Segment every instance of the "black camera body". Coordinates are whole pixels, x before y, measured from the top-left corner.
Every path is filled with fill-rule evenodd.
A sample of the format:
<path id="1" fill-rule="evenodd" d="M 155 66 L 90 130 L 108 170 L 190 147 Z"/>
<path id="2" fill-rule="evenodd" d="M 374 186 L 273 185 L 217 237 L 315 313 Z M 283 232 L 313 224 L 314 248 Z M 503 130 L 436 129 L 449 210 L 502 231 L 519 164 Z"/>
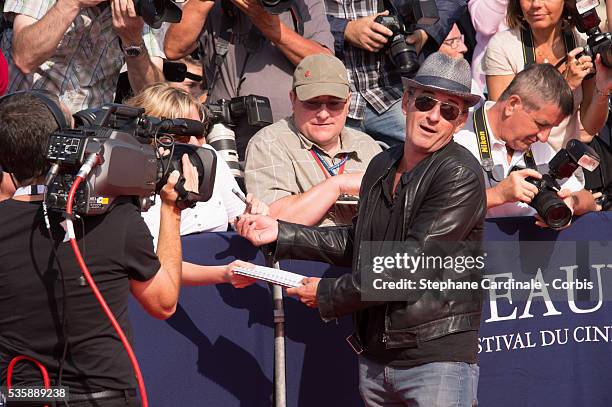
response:
<path id="1" fill-rule="evenodd" d="M 435 2 L 435 0 L 406 0 L 401 2 L 398 6 L 391 2 L 385 2 L 385 6 L 390 12 L 388 16 L 378 15 L 374 21 L 384 26 L 393 32 L 386 45 L 385 50 L 402 77 L 414 77 L 420 66 L 416 49 L 414 45 L 406 43 L 406 37 L 412 34 L 416 28 L 416 24 L 426 25 L 430 25 L 434 24 L 439 20 L 439 16 Z"/>
<path id="2" fill-rule="evenodd" d="M 273 122 L 270 100 L 266 97 L 253 95 L 235 97 L 230 99 L 220 99 L 213 103 L 205 104 L 210 112 L 212 123 L 221 123 L 228 126 L 236 126 L 239 119 L 246 118 L 248 125 L 262 127 L 267 126 Z"/>
<path id="3" fill-rule="evenodd" d="M 578 0 L 576 3 L 576 9 L 572 11 L 573 19 L 578 31 L 587 35 L 587 43 L 582 52 L 576 56 L 576 59 L 583 55 L 590 56 L 594 62 L 596 55 L 601 55 L 601 61 L 607 68 L 612 68 L 612 33 L 602 33 L 599 27 L 601 21 L 595 8 L 600 2 L 595 3 L 591 0 Z"/>
<path id="4" fill-rule="evenodd" d="M 134 5 L 136 13 L 139 16 L 151 27 L 157 29 L 161 28 L 163 22 L 174 23 L 180 22 L 182 17 L 182 10 L 172 0 L 134 0 Z"/>
<path id="5" fill-rule="evenodd" d="M 164 186 L 170 173 L 175 169 L 182 173 L 181 156 L 186 153 L 198 172 L 199 189 L 197 197 L 191 194 L 176 205 L 192 206 L 197 201 L 205 201 L 211 198 L 216 171 L 216 156 L 212 150 L 184 144 L 175 143 L 170 134 L 190 135 L 202 132 L 202 124 L 188 119 L 160 119 L 144 116 L 144 109 L 114 104 L 110 104 L 98 109 L 90 109 L 74 114 L 80 125 L 77 129 L 65 129 L 55 132 L 49 137 L 46 156 L 54 164 L 59 164 L 59 171 L 48 187 L 46 203 L 51 210 L 65 211 L 69 192 L 79 169 L 91 154 L 97 154 L 102 162 L 92 170 L 86 180 L 77 189 L 74 205 L 74 212 L 86 215 L 100 215 L 110 210 L 117 199 L 133 199 L 141 211 L 147 210 L 152 202 L 151 197 Z M 171 154 L 161 157 L 156 146 L 162 146 L 171 150 Z M 182 176 L 176 186 L 180 196 L 184 180 Z"/>
<path id="6" fill-rule="evenodd" d="M 224 159 L 227 163 L 233 176 L 237 178 L 243 177 L 238 155 L 235 134 L 232 128 L 236 126 L 239 120 L 246 120 L 250 126 L 265 127 L 273 122 L 272 113 L 269 98 L 256 95 L 249 95 L 225 99 L 220 99 L 213 103 L 209 103 L 205 105 L 212 126 L 209 130 L 207 136 L 207 141 Z"/>
<path id="7" fill-rule="evenodd" d="M 566 226 L 571 222 L 572 216 L 572 212 L 569 208 L 558 195 L 557 193 L 561 188 L 558 181 L 569 177 L 580 167 L 590 171 L 595 170 L 598 166 L 600 161 L 600 157 L 593 148 L 578 140 L 572 139 L 567 144 L 565 149 L 561 149 L 548 163 L 548 173 L 543 173 L 541 179 L 537 179 L 532 177 L 527 177 L 525 180 L 538 188 L 538 192 L 532 200 L 530 204 L 551 228 L 556 229 L 560 229 Z M 510 171 L 522 170 L 525 167 L 519 167 L 515 166 Z"/>

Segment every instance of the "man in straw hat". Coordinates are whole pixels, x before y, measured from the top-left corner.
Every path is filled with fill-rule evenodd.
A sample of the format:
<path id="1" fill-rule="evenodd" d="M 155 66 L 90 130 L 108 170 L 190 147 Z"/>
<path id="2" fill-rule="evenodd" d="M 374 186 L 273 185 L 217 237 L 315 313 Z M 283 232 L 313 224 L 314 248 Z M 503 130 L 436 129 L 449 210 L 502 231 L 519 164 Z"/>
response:
<path id="1" fill-rule="evenodd" d="M 468 109 L 480 101 L 480 97 L 470 93 L 471 75 L 468 63 L 463 59 L 455 59 L 435 52 L 424 63 L 413 79 L 404 79 L 403 110 L 406 116 L 406 141 L 404 146 L 395 146 L 374 158 L 365 173 L 361 186 L 359 214 L 352 226 L 325 229 L 289 224 L 264 217 L 242 216 L 237 225 L 239 232 L 257 245 L 277 242 L 271 248 L 276 259 L 287 258 L 315 259 L 339 265 L 351 265 L 353 271 L 338 278 L 304 278 L 302 286 L 286 290 L 311 307 L 318 307 L 321 317 L 326 321 L 352 313 L 355 321 L 355 332 L 347 339 L 359 357 L 360 391 L 367 406 L 409 405 L 430 407 L 475 405 L 478 378 L 477 353 L 482 300 L 479 287 L 484 257 L 478 256 L 486 209 L 485 188 L 480 166 L 470 152 L 454 142 L 453 135 L 465 122 Z M 428 263 L 441 252 L 445 261 L 443 266 Z M 458 262 L 472 257 L 472 264 Z M 451 289 L 443 289 L 440 283 L 446 283 Z"/>

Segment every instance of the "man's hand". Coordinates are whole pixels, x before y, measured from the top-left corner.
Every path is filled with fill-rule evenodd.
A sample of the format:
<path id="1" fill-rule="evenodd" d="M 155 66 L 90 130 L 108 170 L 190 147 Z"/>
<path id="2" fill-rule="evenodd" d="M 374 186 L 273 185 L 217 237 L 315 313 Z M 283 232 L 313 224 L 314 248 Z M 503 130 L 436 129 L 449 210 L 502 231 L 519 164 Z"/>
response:
<path id="1" fill-rule="evenodd" d="M 345 194 L 355 196 L 359 195 L 360 188 L 364 173 L 362 172 L 355 173 L 344 173 L 333 177 L 338 184 L 339 189 L 341 194 Z"/>
<path id="2" fill-rule="evenodd" d="M 525 180 L 527 177 L 531 177 L 541 179 L 542 175 L 538 172 L 528 168 L 517 171 L 512 171 L 507 177 L 494 187 L 492 189 L 494 192 L 497 199 L 495 200 L 496 206 L 505 203 L 521 201 L 529 204 L 538 192 L 537 187 Z"/>
<path id="3" fill-rule="evenodd" d="M 243 214 L 239 218 L 235 223 L 234 226 L 237 232 L 243 237 L 250 241 L 253 245 L 258 246 L 276 241 L 278 234 L 278 222 L 274 219 L 267 216 Z"/>
<path id="4" fill-rule="evenodd" d="M 384 12 L 354 20 L 348 22 L 344 33 L 345 39 L 353 45 L 371 52 L 378 52 L 387 44 L 388 38 L 394 33 L 389 29 L 373 20 L 379 15 L 388 15 L 390 11 L 384 11 Z"/>
<path id="5" fill-rule="evenodd" d="M 268 216 L 270 213 L 269 206 L 255 197 L 252 193 L 248 193 L 246 196 L 247 205 L 246 205 L 244 213 L 247 214 Z"/>
<path id="6" fill-rule="evenodd" d="M 141 17 L 137 16 L 133 0 L 111 0 L 112 19 L 112 23 L 115 31 L 120 38 L 124 46 L 129 45 L 137 45 L 142 43 L 142 37 L 144 22 Z"/>
<path id="7" fill-rule="evenodd" d="M 239 8 L 243 12 L 248 16 L 252 23 L 259 27 L 258 24 L 264 23 L 262 20 L 270 19 L 273 16 L 265 10 L 261 4 L 258 0 L 231 0 L 233 4 Z"/>
<path id="8" fill-rule="evenodd" d="M 255 267 L 253 264 L 239 260 L 236 260 L 226 266 L 225 273 L 225 282 L 232 284 L 233 287 L 238 288 L 243 288 L 251 285 L 257 281 L 256 279 L 233 273 L 236 267 L 251 269 Z"/>
<path id="9" fill-rule="evenodd" d="M 317 297 L 316 297 L 319 281 L 320 283 L 321 278 L 311 277 L 307 277 L 302 280 L 303 285 L 295 288 L 289 288 L 286 290 L 287 294 L 299 297 L 300 301 L 305 304 L 309 307 L 314 308 L 318 307 Z"/>
<path id="10" fill-rule="evenodd" d="M 406 36 L 406 43 L 409 44 L 415 45 L 416 50 L 418 55 L 419 54 L 427 41 L 429 35 L 425 31 L 421 29 L 417 29 L 410 35 Z"/>
<path id="11" fill-rule="evenodd" d="M 160 196 L 162 204 L 175 206 L 178 195 L 177 191 L 174 188 L 179 179 L 180 175 L 179 171 L 175 170 L 170 175 L 166 183 L 160 192 Z M 193 166 L 186 153 L 182 157 L 182 163 L 183 175 L 185 178 L 185 184 L 184 186 L 187 191 L 198 192 L 198 176 L 197 169 Z"/>

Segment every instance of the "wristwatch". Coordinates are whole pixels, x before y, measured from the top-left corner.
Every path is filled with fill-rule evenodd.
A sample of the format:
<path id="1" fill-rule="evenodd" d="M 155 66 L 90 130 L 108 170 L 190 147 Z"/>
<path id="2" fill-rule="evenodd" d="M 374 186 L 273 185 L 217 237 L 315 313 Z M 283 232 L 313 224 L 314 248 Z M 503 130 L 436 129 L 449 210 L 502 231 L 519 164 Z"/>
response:
<path id="1" fill-rule="evenodd" d="M 145 52 L 146 48 L 144 43 L 142 41 L 140 44 L 130 45 L 125 46 L 120 42 L 120 46 L 123 53 L 126 57 L 137 57 L 141 55 Z"/>

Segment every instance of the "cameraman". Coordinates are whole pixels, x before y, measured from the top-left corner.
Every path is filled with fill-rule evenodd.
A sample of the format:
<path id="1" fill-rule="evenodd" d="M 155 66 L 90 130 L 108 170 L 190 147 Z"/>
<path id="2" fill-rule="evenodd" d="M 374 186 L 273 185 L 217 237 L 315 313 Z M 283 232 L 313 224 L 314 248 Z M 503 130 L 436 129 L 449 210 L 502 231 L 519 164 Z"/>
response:
<path id="1" fill-rule="evenodd" d="M 390 58 L 386 55 L 385 49 L 393 32 L 388 28 L 374 21 L 378 15 L 389 15 L 388 2 L 381 0 L 326 0 L 327 14 L 334 40 L 335 55 L 344 62 L 348 70 L 352 95 L 347 126 L 363 131 L 375 139 L 391 145 L 403 142 L 405 138 L 405 118 L 402 111 L 401 102 L 403 93 L 400 75 Z M 413 34 L 406 37 L 407 42 L 414 44 L 418 50 L 424 49 L 426 54 L 436 51 L 449 33 L 453 24 L 465 11 L 467 2 L 462 0 L 436 0 L 440 21 L 436 24 L 425 26 L 417 26 L 417 30 Z M 393 2 L 397 8 L 406 7 L 415 0 L 398 0 Z"/>
<path id="2" fill-rule="evenodd" d="M 134 374 L 126 352 L 83 277 L 66 237 L 62 224 L 63 216 L 55 212 L 49 213 L 51 234 L 47 230 L 43 216 L 44 179 L 50 166 L 46 158 L 47 137 L 60 127 L 68 127 L 54 97 L 29 92 L 6 96 L 0 103 L 0 165 L 10 172 L 18 188 L 12 198 L 0 203 L 0 324 L 0 372 L 3 387 L 7 382 L 7 364 L 16 356 L 25 355 L 39 362 L 48 372 L 53 386 L 69 386 L 70 401 L 82 406 L 140 406 L 136 396 Z M 127 310 L 129 289 L 149 314 L 162 320 L 169 317 L 175 312 L 181 281 L 181 245 L 179 237 L 180 212 L 175 205 L 177 194 L 173 189 L 180 175 L 175 170 L 161 192 L 162 203 L 160 233 L 157 255 L 153 251 L 152 238 L 135 205 L 128 202 L 119 203 L 110 211 L 102 215 L 75 219 L 76 238 L 99 288 L 124 331 L 130 336 Z M 12 384 L 18 386 L 42 386 L 41 372 L 34 363 L 17 363 L 12 376 Z M 197 173 L 185 156 L 182 160 L 187 189 L 197 190 Z"/>
<path id="3" fill-rule="evenodd" d="M 209 87 L 208 100 L 214 102 L 220 99 L 252 94 L 269 97 L 272 109 L 273 121 L 277 121 L 291 114 L 291 104 L 288 98 L 294 67 L 307 55 L 331 52 L 333 41 L 325 15 L 323 0 L 295 0 L 291 10 L 277 15 L 269 13 L 262 5 L 260 0 L 191 0 L 184 5 L 182 22 L 170 25 L 166 34 L 164 49 L 168 58 L 178 59 L 192 52 L 201 41 L 205 76 Z M 242 120 L 236 129 L 238 154 L 242 160 L 249 139 L 259 129 L 250 127 Z"/>
<path id="4" fill-rule="evenodd" d="M 9 92 L 32 89 L 46 89 L 58 95 L 63 103 L 73 112 L 113 101 L 120 71 L 125 61 L 131 86 L 136 93 L 146 84 L 163 80 L 163 75 L 161 70 L 163 53 L 152 31 L 136 13 L 133 0 L 4 0 L 4 14 L 11 27 L 5 31 L 1 39 L 0 47 L 8 60 L 10 73 Z"/>
<path id="5" fill-rule="evenodd" d="M 555 155 L 553 148 L 546 142 L 552 129 L 573 112 L 574 101 L 572 92 L 564 77 L 551 64 L 535 64 L 518 73 L 496 102 L 488 101 L 471 115 L 464 129 L 455 135 L 455 141 L 467 148 L 482 163 L 489 155 L 493 165 L 489 170 L 483 166 L 487 188 L 487 217 L 531 216 L 535 214 L 535 210 L 526 205 L 531 202 L 539 191 L 537 187 L 525 179 L 531 176 L 541 180 L 542 176 L 536 169 L 528 168 L 528 151 L 532 153 L 536 166 L 546 165 Z M 562 189 L 558 194 L 575 215 L 601 209 L 594 203 L 594 196 L 588 191 L 584 190 L 584 180 L 580 169 L 570 177 L 560 182 Z M 540 226 L 547 226 L 539 217 L 536 223 Z M 525 168 L 517 171 L 510 170 L 515 166 Z"/>

